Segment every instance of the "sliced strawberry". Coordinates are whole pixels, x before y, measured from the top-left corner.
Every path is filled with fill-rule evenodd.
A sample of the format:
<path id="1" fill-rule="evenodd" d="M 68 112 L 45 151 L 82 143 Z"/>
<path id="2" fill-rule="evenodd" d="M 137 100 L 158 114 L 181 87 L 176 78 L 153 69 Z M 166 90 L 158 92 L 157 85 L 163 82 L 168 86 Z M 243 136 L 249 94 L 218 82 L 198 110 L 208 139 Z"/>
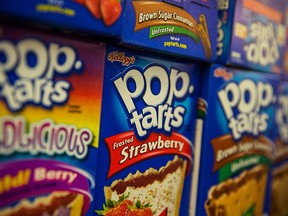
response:
<path id="1" fill-rule="evenodd" d="M 85 4 L 87 8 L 91 13 L 92 15 L 98 19 L 102 18 L 101 17 L 100 8 L 100 0 L 82 0 L 85 1 Z"/>
<path id="2" fill-rule="evenodd" d="M 84 0 L 73 0 L 76 2 L 83 5 L 84 4 Z"/>
<path id="3" fill-rule="evenodd" d="M 146 208 L 142 209 L 137 209 L 133 210 L 126 215 L 128 216 L 152 216 L 152 210 L 149 208 Z"/>
<path id="4" fill-rule="evenodd" d="M 149 203 L 143 204 L 138 200 L 134 204 L 133 206 L 129 205 L 130 212 L 128 212 L 127 216 L 152 216 L 153 214 L 151 208 L 150 209 L 151 205 Z"/>
<path id="5" fill-rule="evenodd" d="M 103 206 L 103 210 L 98 210 L 94 211 L 99 215 L 112 216 L 127 216 L 127 215 L 130 211 L 129 207 L 133 205 L 132 201 L 128 200 L 128 196 L 125 196 L 123 195 L 116 201 L 108 199 L 107 199 L 105 204 Z"/>
<path id="6" fill-rule="evenodd" d="M 116 22 L 120 16 L 122 11 L 122 6 L 119 0 L 100 0 L 100 9 L 103 20 L 106 25 L 109 26 Z"/>
<path id="7" fill-rule="evenodd" d="M 132 202 L 127 200 L 124 201 L 119 205 L 118 206 L 113 208 L 105 213 L 105 216 L 126 216 L 128 215 L 130 211 L 128 207 L 128 204 L 132 204 Z"/>

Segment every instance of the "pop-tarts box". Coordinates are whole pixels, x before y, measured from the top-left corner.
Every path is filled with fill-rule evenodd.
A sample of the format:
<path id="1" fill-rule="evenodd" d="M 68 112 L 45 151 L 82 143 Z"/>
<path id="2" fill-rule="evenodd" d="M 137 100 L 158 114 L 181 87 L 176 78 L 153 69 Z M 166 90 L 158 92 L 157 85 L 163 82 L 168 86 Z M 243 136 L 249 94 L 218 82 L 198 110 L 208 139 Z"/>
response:
<path id="1" fill-rule="evenodd" d="M 283 62 L 283 73 L 285 77 L 288 77 L 288 40 L 286 40 L 285 48 Z M 286 39 L 288 38 L 288 29 L 286 26 Z"/>
<path id="2" fill-rule="evenodd" d="M 275 118 L 276 126 L 276 132 L 274 140 L 276 148 L 275 153 L 275 158 L 272 171 L 271 201 L 271 205 L 270 216 L 283 216 L 288 214 L 288 206 L 287 208 L 288 196 L 287 192 L 288 190 L 288 84 L 287 79 L 282 79 L 278 86 L 278 92 L 276 108 Z"/>
<path id="3" fill-rule="evenodd" d="M 284 71 L 283 73 L 286 78 L 288 77 L 288 3 L 287 1 L 286 7 L 286 11 L 285 16 L 286 14 L 285 18 L 286 17 L 285 21 L 286 29 L 286 39 L 285 48 L 283 62 L 283 71 Z"/>
<path id="4" fill-rule="evenodd" d="M 2 0 L 0 6 L 0 15 L 7 16 L 19 20 L 32 23 L 42 24 L 57 28 L 61 30 L 68 30 L 78 34 L 78 33 L 82 34 L 106 36 L 110 37 L 120 37 L 122 30 L 122 13 L 124 9 L 125 1 L 111 0 L 31 0 L 27 1 L 17 0 L 13 1 L 7 0 Z"/>
<path id="5" fill-rule="evenodd" d="M 194 146 L 194 134 L 196 115 L 196 106 L 199 86 L 198 73 L 199 64 L 155 56 L 116 47 L 107 47 L 106 56 L 100 134 L 96 191 L 97 201 L 95 205 L 96 215 L 151 215 L 160 216 L 188 215 L 189 198 L 192 166 L 193 160 L 192 154 Z"/>
<path id="6" fill-rule="evenodd" d="M 217 65 L 213 65 L 202 73 L 201 81 L 202 85 L 200 96 L 198 103 L 198 115 L 195 142 L 194 164 L 190 210 L 190 215 L 203 215 L 212 216 L 216 215 L 235 216 L 243 216 L 250 215 L 257 216 L 268 215 L 270 199 L 269 198 L 269 182 L 271 178 L 270 168 L 273 161 L 274 147 L 272 139 L 275 128 L 274 121 L 275 107 L 279 77 L 274 74 L 240 70 Z"/>
<path id="7" fill-rule="evenodd" d="M 0 205 L 0 216 L 15 215 L 68 215 L 72 216 L 93 215 L 93 208 L 96 179 L 97 149 L 98 145 L 104 62 L 105 54 L 105 47 L 100 44 L 85 43 L 62 37 L 36 32 L 26 29 L 15 28 L 11 26 L 1 26 L 0 47 L 1 56 L 0 61 L 1 68 L 0 79 Z"/>
<path id="8" fill-rule="evenodd" d="M 217 62 L 222 64 L 238 66 L 260 71 L 278 73 L 282 73 L 282 64 L 285 42 L 285 29 L 284 22 L 285 8 L 286 0 L 235 0 L 218 0 L 218 21 L 217 56 L 218 54 Z"/>
<path id="9" fill-rule="evenodd" d="M 195 58 L 207 61 L 212 61 L 216 59 L 217 17 L 217 0 L 145 0 L 127 0 L 125 5 L 124 20 L 125 26 L 123 30 L 121 43 L 139 47 L 163 53 L 167 55 L 179 55 L 183 57 Z"/>

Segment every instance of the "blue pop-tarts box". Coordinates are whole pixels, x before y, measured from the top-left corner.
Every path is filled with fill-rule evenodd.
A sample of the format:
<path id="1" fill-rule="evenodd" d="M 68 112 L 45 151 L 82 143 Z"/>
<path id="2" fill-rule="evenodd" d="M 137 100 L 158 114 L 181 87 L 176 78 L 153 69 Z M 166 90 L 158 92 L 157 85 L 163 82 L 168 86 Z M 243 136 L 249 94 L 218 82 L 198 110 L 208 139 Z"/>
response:
<path id="1" fill-rule="evenodd" d="M 82 33 L 105 36 L 120 37 L 122 30 L 122 14 L 124 7 L 125 1 L 111 0 L 112 1 L 96 0 L 32 0 L 26 1 L 18 0 L 14 1 L 6 0 L 2 0 L 0 6 L 0 11 L 1 15 L 7 16 L 13 19 L 17 18 L 22 21 L 40 24 L 44 24 L 64 30 L 69 30 L 76 33 Z"/>
<path id="2" fill-rule="evenodd" d="M 217 62 L 222 64 L 238 66 L 260 71 L 276 73 L 281 73 L 285 42 L 285 28 L 284 24 L 285 6 L 286 1 L 282 0 L 273 1 L 269 0 L 219 0 L 218 3 L 218 24 L 217 53 L 218 57 Z"/>
<path id="3" fill-rule="evenodd" d="M 283 60 L 283 68 L 284 76 L 287 77 L 288 77 L 288 3 L 287 1 L 286 10 L 286 14 L 285 12 L 286 16 L 285 22 L 286 26 L 286 39 L 285 48 Z"/>
<path id="4" fill-rule="evenodd" d="M 288 79 L 282 79 L 278 86 L 278 92 L 276 108 L 275 118 L 276 125 L 275 136 L 274 140 L 276 148 L 275 153 L 275 158 L 272 170 L 271 197 L 271 205 L 270 216 L 276 216 L 287 215 L 288 211 L 288 208 L 286 204 L 288 199 L 287 189 L 288 183 Z"/>
<path id="5" fill-rule="evenodd" d="M 275 74 L 240 70 L 217 65 L 213 65 L 203 72 L 201 78 L 202 87 L 198 104 L 198 117 L 196 125 L 194 166 L 192 184 L 192 190 L 190 206 L 190 215 L 203 215 L 212 216 L 216 215 L 239 216 L 252 215 L 257 216 L 264 215 L 268 215 L 270 202 L 269 195 L 270 188 L 269 182 L 271 178 L 271 166 L 273 162 L 274 150 L 275 148 L 272 139 L 275 128 L 274 118 L 275 112 L 275 107 L 279 77 Z"/>
<path id="6" fill-rule="evenodd" d="M 122 43 L 151 50 L 169 55 L 172 54 L 190 58 L 195 58 L 207 61 L 212 61 L 216 59 L 217 18 L 217 0 L 211 0 L 206 1 L 202 0 L 182 0 L 178 1 L 174 0 L 127 0 L 125 7 L 124 18 L 125 28 L 123 28 Z"/>
<path id="7" fill-rule="evenodd" d="M 288 42 L 286 39 L 286 42 L 284 53 L 283 62 L 283 71 L 284 77 L 288 77 Z M 288 36 L 288 29 L 286 26 L 286 38 L 287 40 Z"/>
<path id="8" fill-rule="evenodd" d="M 100 132 L 96 191 L 97 201 L 95 205 L 95 215 L 138 215 L 153 216 L 188 215 L 192 171 L 197 101 L 199 90 L 199 77 L 200 65 L 196 63 L 151 55 L 146 54 L 132 50 L 108 46 L 106 52 Z"/>

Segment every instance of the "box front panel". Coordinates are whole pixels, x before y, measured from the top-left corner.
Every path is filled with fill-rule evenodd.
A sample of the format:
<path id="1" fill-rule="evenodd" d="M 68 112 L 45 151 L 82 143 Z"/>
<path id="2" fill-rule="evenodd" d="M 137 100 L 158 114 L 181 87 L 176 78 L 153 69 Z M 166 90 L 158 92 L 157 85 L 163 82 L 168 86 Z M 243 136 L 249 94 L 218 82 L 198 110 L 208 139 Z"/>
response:
<path id="1" fill-rule="evenodd" d="M 24 212 L 29 212 L 34 215 L 53 215 L 57 214 L 74 215 L 90 215 L 93 211 L 93 199 L 95 187 L 97 154 L 102 94 L 103 73 L 105 50 L 102 45 L 83 43 L 50 35 L 7 27 L 1 27 L 0 51 L 1 55 L 1 64 L 0 89 L 1 93 L 0 104 L 1 115 L 0 120 L 0 211 L 0 215 L 20 215 Z"/>
<path id="2" fill-rule="evenodd" d="M 194 146 L 193 140 L 194 134 L 196 111 L 196 100 L 198 93 L 198 65 L 191 63 L 179 63 L 169 60 L 111 47 L 107 52 L 105 70 L 104 96 L 102 109 L 99 154 L 98 172 L 100 172 L 96 194 L 100 198 L 96 204 L 97 214 L 102 215 L 108 212 L 126 211 L 129 216 L 141 211 L 148 215 L 188 215 L 188 210 L 192 165 L 193 161 L 192 154 Z"/>
<path id="3" fill-rule="evenodd" d="M 271 74 L 256 73 L 251 71 L 247 72 L 231 69 L 216 65 L 211 67 L 204 75 L 202 81 L 204 86 L 198 106 L 198 112 L 202 113 L 201 118 L 198 118 L 197 126 L 204 125 L 197 128 L 196 134 L 202 139 L 201 146 L 201 155 L 198 159 L 200 162 L 197 207 L 197 211 L 195 215 L 217 215 L 217 212 L 227 215 L 239 216 L 250 215 L 261 216 L 263 212 L 268 213 L 269 207 L 269 193 L 270 167 L 272 163 L 274 150 L 274 145 L 271 139 L 273 136 L 275 127 L 274 122 L 274 106 L 276 102 L 278 76 Z M 195 142 L 196 148 L 199 143 Z"/>

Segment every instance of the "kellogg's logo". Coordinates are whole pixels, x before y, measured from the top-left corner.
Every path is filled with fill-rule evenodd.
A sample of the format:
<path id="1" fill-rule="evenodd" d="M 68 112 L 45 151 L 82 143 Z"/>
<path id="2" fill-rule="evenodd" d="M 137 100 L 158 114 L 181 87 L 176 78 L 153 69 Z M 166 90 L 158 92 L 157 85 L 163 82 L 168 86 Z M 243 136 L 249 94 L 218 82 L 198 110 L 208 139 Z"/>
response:
<path id="1" fill-rule="evenodd" d="M 124 105 L 127 114 L 129 119 L 128 121 L 139 137 L 144 137 L 148 135 L 148 131 L 153 131 L 157 130 L 166 132 L 171 134 L 172 130 L 181 128 L 184 122 L 184 117 L 186 110 L 181 104 L 175 105 L 177 101 L 180 102 L 184 100 L 186 96 L 193 94 L 194 90 L 189 73 L 175 68 L 170 68 L 169 72 L 168 70 L 158 65 L 152 65 L 142 70 L 134 67 L 129 69 L 120 77 L 115 78 L 114 84 Z M 141 103 L 141 107 L 137 105 Z"/>
<path id="2" fill-rule="evenodd" d="M 269 114 L 263 111 L 263 109 L 268 107 L 276 102 L 276 97 L 274 94 L 273 86 L 268 83 L 260 82 L 256 83 L 249 79 L 245 79 L 239 83 L 230 82 L 225 88 L 218 92 L 218 96 L 226 117 L 229 123 L 228 126 L 232 133 L 233 138 L 237 140 L 241 138 L 244 133 L 249 134 L 256 136 L 264 132 L 268 129 Z"/>
<path id="3" fill-rule="evenodd" d="M 123 66 L 129 66 L 130 64 L 134 64 L 135 62 L 135 58 L 134 56 L 130 57 L 127 57 L 125 54 L 125 52 L 121 52 L 116 51 L 109 53 L 108 57 L 108 61 L 112 62 L 117 61 L 117 62 L 121 62 Z"/>
<path id="4" fill-rule="evenodd" d="M 11 111 L 19 111 L 27 104 L 31 104 L 42 106 L 46 108 L 50 108 L 57 104 L 63 104 L 68 100 L 71 84 L 64 80 L 55 80 L 55 75 L 64 76 L 68 74 L 72 71 L 80 71 L 83 67 L 83 62 L 77 58 L 77 55 L 75 51 L 72 47 L 61 45 L 55 42 L 52 42 L 46 45 L 42 41 L 32 38 L 27 38 L 14 43 L 8 40 L 0 40 L 0 97 L 4 98 L 7 105 Z"/>

